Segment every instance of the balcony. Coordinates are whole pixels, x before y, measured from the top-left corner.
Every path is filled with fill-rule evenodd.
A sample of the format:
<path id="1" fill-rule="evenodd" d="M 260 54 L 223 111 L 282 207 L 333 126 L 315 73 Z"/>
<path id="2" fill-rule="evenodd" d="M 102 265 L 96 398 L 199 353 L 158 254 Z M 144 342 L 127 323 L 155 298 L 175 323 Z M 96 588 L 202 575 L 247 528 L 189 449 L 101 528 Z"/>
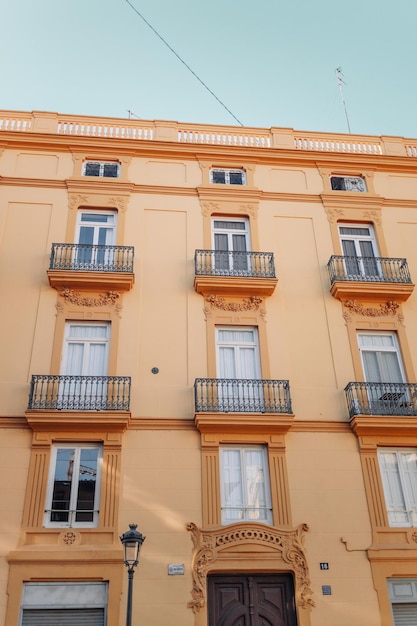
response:
<path id="1" fill-rule="evenodd" d="M 224 294 L 235 295 L 251 295 L 268 296 L 273 293 L 278 281 L 275 274 L 274 254 L 270 252 L 248 252 L 208 250 L 195 250 L 195 279 L 194 286 L 196 291 L 204 295 Z"/>
<path id="2" fill-rule="evenodd" d="M 353 418 L 358 415 L 365 416 L 417 416 L 417 383 L 383 383 L 361 382 L 351 382 L 346 386 L 345 391 L 349 413 L 349 417 Z"/>
<path id="3" fill-rule="evenodd" d="M 194 390 L 195 394 L 195 412 L 222 413 L 255 413 L 292 414 L 289 380 L 230 379 L 214 379 L 200 378 L 195 380 Z"/>
<path id="4" fill-rule="evenodd" d="M 377 300 L 384 300 L 406 301 L 412 293 L 414 288 L 406 259 L 399 258 L 332 256 L 328 263 L 328 268 L 331 286 L 330 292 L 335 298 L 346 300 L 358 297 L 364 297 Z"/>
<path id="5" fill-rule="evenodd" d="M 96 245 L 53 243 L 52 247 L 48 272 L 49 281 L 52 287 L 59 288 L 75 286 L 79 288 L 129 291 L 133 286 L 134 280 L 133 266 L 134 260 L 134 248 L 130 246 Z"/>
<path id="6" fill-rule="evenodd" d="M 130 377 L 120 376 L 82 376 L 60 375 L 33 375 L 31 380 L 28 406 L 28 410 L 52 411 L 129 411 L 130 405 L 130 393 L 131 381 Z"/>

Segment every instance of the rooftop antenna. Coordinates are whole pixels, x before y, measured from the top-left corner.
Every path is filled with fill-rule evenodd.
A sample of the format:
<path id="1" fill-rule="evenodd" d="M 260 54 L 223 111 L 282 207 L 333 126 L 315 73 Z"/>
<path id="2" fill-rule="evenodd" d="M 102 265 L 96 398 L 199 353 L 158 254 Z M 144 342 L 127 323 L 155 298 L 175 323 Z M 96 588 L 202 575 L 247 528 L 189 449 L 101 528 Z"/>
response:
<path id="1" fill-rule="evenodd" d="M 342 84 L 346 84 L 344 80 L 343 81 L 344 76 L 343 75 L 341 66 L 340 66 L 335 69 L 339 90 L 342 102 L 344 109 L 347 125 L 349 134 L 351 133 L 350 125 L 345 101 L 343 91 Z"/>
<path id="2" fill-rule="evenodd" d="M 128 119 L 132 119 L 130 118 L 134 117 L 138 119 L 143 119 L 141 118 L 132 111 L 131 110 L 127 110 L 128 114 Z"/>

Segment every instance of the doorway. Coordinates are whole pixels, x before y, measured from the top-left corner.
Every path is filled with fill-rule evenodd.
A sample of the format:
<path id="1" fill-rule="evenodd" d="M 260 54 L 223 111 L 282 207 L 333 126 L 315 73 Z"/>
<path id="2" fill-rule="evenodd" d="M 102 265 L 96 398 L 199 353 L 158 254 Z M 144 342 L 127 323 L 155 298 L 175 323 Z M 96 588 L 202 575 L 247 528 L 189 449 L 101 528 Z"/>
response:
<path id="1" fill-rule="evenodd" d="M 290 574 L 241 574 L 237 575 L 212 575 L 208 577 L 208 626 L 297 626 L 293 578 Z"/>

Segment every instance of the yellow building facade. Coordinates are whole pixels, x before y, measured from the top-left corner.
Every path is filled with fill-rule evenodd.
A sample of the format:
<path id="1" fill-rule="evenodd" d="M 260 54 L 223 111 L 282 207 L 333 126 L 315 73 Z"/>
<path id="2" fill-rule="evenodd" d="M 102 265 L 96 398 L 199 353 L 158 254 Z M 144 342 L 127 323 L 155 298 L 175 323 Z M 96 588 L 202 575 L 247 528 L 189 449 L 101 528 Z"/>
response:
<path id="1" fill-rule="evenodd" d="M 417 609 L 417 302 L 413 281 L 417 275 L 417 139 L 323 134 L 276 128 L 256 129 L 4 111 L 0 113 L 0 266 L 2 290 L 0 428 L 1 463 L 0 624 L 15 626 L 43 624 L 120 626 L 125 623 L 127 582 L 120 536 L 133 522 L 146 537 L 134 579 L 133 626 L 353 626 L 416 626 Z"/>

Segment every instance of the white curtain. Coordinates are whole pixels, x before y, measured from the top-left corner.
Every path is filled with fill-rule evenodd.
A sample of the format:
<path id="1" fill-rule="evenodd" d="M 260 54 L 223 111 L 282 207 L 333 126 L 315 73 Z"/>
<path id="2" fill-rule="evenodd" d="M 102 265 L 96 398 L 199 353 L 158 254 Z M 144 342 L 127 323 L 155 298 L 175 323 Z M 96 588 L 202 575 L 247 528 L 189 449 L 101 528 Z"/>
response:
<path id="1" fill-rule="evenodd" d="M 265 466 L 266 462 L 264 450 L 259 448 L 238 448 L 234 449 L 223 449 L 221 453 L 222 465 L 222 523 L 229 523 L 242 520 L 247 520 L 271 522 L 271 516 L 269 500 L 267 496 L 267 488 L 265 480 Z"/>
<path id="2" fill-rule="evenodd" d="M 379 459 L 384 492 L 390 526 L 417 526 L 417 451 L 379 451 Z"/>
<path id="3" fill-rule="evenodd" d="M 363 361 L 365 378 L 369 382 L 385 382 L 400 383 L 405 381 L 402 372 L 400 364 L 400 358 L 396 344 L 395 336 L 391 334 L 370 335 L 360 334 L 358 337 Z"/>

